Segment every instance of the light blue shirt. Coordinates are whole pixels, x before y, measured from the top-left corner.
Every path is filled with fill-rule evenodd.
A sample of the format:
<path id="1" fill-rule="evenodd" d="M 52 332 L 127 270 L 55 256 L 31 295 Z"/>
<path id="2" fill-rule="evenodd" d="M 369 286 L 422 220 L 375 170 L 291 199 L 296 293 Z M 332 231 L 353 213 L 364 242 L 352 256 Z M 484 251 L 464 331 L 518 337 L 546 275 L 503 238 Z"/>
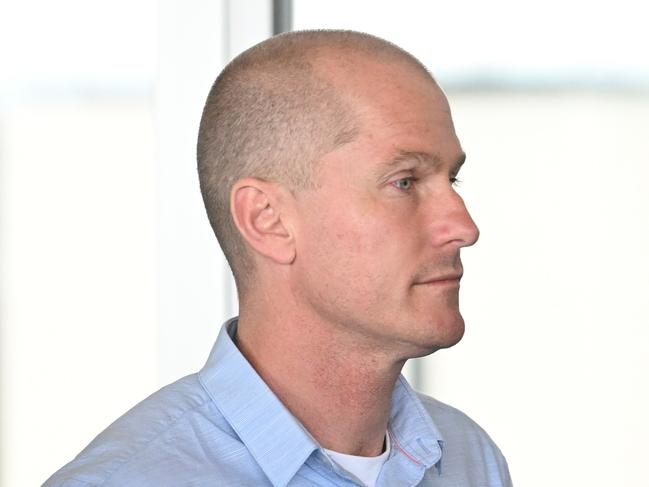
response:
<path id="1" fill-rule="evenodd" d="M 271 391 L 239 351 L 234 342 L 237 322 L 234 318 L 225 324 L 203 369 L 163 388 L 133 408 L 107 428 L 74 459 L 45 482 L 44 487 L 260 487 L 355 486 L 354 481 L 330 459 L 314 439 Z M 481 428 L 463 413 L 432 398 L 416 393 L 401 375 L 394 388 L 388 429 L 392 448 L 378 478 L 377 487 L 426 486 L 459 487 L 501 487 L 512 486 L 506 462 L 498 448 Z"/>

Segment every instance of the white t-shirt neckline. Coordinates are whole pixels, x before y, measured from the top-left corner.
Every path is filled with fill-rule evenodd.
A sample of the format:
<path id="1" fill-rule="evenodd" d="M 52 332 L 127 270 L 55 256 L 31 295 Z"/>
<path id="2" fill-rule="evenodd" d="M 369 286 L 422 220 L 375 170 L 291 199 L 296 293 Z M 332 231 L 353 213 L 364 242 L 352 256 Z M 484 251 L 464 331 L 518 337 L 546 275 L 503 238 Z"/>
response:
<path id="1" fill-rule="evenodd" d="M 344 470 L 352 475 L 361 482 L 366 487 L 375 487 L 376 482 L 383 466 L 390 454 L 390 436 L 386 431 L 385 442 L 386 449 L 380 456 L 370 457 L 358 456 L 345 454 L 326 449 L 323 449 L 333 461 Z"/>

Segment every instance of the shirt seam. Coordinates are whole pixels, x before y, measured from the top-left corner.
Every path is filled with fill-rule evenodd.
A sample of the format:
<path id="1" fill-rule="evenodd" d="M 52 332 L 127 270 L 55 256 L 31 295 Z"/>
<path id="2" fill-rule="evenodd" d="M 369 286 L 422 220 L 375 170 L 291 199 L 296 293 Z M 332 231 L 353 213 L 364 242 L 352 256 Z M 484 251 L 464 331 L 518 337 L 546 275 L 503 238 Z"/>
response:
<path id="1" fill-rule="evenodd" d="M 403 448 L 401 446 L 395 435 L 391 430 L 391 428 L 388 428 L 388 433 L 395 446 L 412 462 L 419 466 L 423 465 L 422 464 L 414 458 Z"/>
<path id="2" fill-rule="evenodd" d="M 148 441 L 128 458 L 118 465 L 115 468 L 97 487 L 101 487 L 107 485 L 108 483 L 119 471 L 127 466 L 138 456 L 144 452 L 152 443 L 174 426 L 189 413 L 204 405 L 209 401 L 209 397 L 202 400 L 202 401 L 191 408 L 184 411 L 165 428 Z"/>
<path id="3" fill-rule="evenodd" d="M 422 401 L 415 391 L 411 390 L 404 379 L 402 375 L 398 379 L 407 394 L 415 407 L 421 420 L 425 422 L 432 421 L 432 419 L 425 409 L 421 403 Z M 411 457 L 408 454 L 399 444 L 394 434 L 393 435 L 398 447 L 405 455 L 419 465 L 424 464 L 415 460 Z M 443 438 L 437 438 L 437 442 L 443 442 Z M 441 462 L 442 458 L 441 456 L 438 462 Z"/>

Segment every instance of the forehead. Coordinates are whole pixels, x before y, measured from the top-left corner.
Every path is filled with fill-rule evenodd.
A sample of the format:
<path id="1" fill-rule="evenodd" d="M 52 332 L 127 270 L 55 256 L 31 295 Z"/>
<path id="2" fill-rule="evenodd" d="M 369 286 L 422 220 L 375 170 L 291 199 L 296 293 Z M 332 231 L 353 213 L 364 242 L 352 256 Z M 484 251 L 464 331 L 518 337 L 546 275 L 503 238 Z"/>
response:
<path id="1" fill-rule="evenodd" d="M 431 167 L 446 164 L 461 164 L 464 154 L 456 134 L 447 100 L 443 93 L 432 80 L 404 75 L 390 79 L 380 79 L 370 83 L 365 90 L 358 91 L 352 102 L 357 114 L 358 130 L 358 143 L 364 145 L 366 150 L 370 150 L 376 155 L 374 159 L 377 164 L 388 169 L 392 166 L 407 162 Z"/>
<path id="2" fill-rule="evenodd" d="M 355 129 L 355 139 L 335 150 L 323 159 L 337 159 L 339 169 L 351 170 L 363 167 L 373 172 L 390 169 L 395 165 L 408 162 L 425 165 L 429 167 L 448 164 L 457 166 L 464 155 L 455 132 L 448 103 L 444 94 L 432 78 L 419 67 L 414 67 L 401 59 L 382 63 L 375 59 L 351 55 L 340 62 L 328 58 L 316 64 L 316 71 L 333 85 L 353 114 Z"/>
<path id="3" fill-rule="evenodd" d="M 423 168 L 431 170 L 436 170 L 448 167 L 451 173 L 455 175 L 459 172 L 466 159 L 466 154 L 461 149 L 454 158 L 446 159 L 441 155 L 437 153 L 430 153 L 397 149 L 396 153 L 392 156 L 382 160 L 377 161 L 373 166 L 373 171 L 377 177 L 405 168 Z"/>

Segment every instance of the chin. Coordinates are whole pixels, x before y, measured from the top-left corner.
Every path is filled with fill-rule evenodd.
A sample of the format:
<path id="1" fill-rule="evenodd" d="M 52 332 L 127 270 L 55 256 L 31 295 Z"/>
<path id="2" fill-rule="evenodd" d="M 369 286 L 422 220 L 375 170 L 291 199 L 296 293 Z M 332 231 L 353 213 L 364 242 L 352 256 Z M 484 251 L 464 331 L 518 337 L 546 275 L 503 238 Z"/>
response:
<path id="1" fill-rule="evenodd" d="M 459 314 L 444 321 L 437 320 L 428 323 L 423 331 L 418 344 L 422 349 L 421 353 L 416 356 L 423 356 L 431 354 L 438 350 L 452 347 L 458 343 L 463 337 L 465 329 L 463 318 Z"/>
<path id="2" fill-rule="evenodd" d="M 461 340 L 464 335 L 465 328 L 463 319 L 460 319 L 460 322 L 454 326 L 454 329 L 449 332 L 448 336 L 445 336 L 441 343 L 439 347 L 440 349 L 445 348 L 449 348 L 457 344 Z"/>

